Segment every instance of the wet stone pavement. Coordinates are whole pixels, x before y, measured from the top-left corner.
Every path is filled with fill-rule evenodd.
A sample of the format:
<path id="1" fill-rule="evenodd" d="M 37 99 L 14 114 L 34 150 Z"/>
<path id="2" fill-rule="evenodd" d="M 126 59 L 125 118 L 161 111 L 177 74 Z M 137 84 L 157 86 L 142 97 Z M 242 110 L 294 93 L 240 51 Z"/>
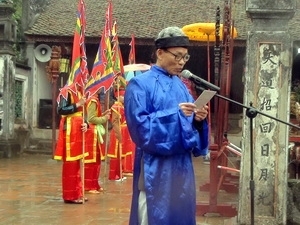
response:
<path id="1" fill-rule="evenodd" d="M 6 158 L 0 158 L 0 224 L 3 225 L 128 225 L 131 200 L 132 176 L 122 182 L 110 181 L 105 177 L 105 162 L 102 163 L 100 182 L 105 191 L 99 194 L 84 194 L 89 200 L 83 204 L 65 204 L 61 197 L 61 162 L 53 160 L 50 155 L 34 155 L 22 154 L 20 157 L 8 159 Z M 201 158 L 196 158 L 194 162 L 196 174 L 197 190 L 197 201 L 208 202 L 208 192 L 199 191 L 199 185 L 206 184 L 209 180 L 209 165 L 204 165 Z M 216 216 L 197 216 L 197 225 L 234 225 L 236 219 Z M 237 199 L 237 195 L 223 192 L 218 195 L 218 201 L 225 201 L 236 205 Z M 108 165 L 106 170 L 108 173 Z"/>

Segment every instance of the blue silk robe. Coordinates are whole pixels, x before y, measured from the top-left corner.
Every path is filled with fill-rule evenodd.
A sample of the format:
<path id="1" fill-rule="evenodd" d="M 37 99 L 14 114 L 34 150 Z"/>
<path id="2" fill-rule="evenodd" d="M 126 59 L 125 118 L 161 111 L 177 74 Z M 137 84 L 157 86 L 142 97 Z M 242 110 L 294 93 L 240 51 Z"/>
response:
<path id="1" fill-rule="evenodd" d="M 136 152 L 134 164 L 133 191 L 130 220 L 130 225 L 138 225 L 138 198 L 140 189 L 139 180 L 141 171 L 144 173 L 141 177 L 143 180 L 143 185 L 147 200 L 147 209 L 149 225 L 192 225 L 196 224 L 195 217 L 196 209 L 196 200 L 195 181 L 192 160 L 192 155 L 197 156 L 206 155 L 208 147 L 208 125 L 206 120 L 199 122 L 194 121 L 192 116 L 186 117 L 179 107 L 179 103 L 188 102 L 194 102 L 193 97 L 189 94 L 188 90 L 181 80 L 176 76 L 169 76 L 166 71 L 155 65 L 148 71 L 131 79 L 126 89 L 125 96 L 125 111 L 126 119 L 131 136 L 136 145 Z M 145 167 L 141 170 L 141 164 Z"/>

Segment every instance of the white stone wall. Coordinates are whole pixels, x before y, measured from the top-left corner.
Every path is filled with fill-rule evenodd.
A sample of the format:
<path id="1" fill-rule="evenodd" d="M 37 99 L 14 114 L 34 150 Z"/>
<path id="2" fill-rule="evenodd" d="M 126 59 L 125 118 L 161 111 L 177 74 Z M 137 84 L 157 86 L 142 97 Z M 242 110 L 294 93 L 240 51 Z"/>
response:
<path id="1" fill-rule="evenodd" d="M 0 71 L 1 85 L 3 89 L 3 95 L 2 99 L 3 103 L 2 106 L 3 110 L 2 129 L 0 135 L 1 139 L 9 139 L 14 138 L 14 132 L 15 110 L 14 88 L 15 74 L 15 65 L 13 60 L 14 60 L 13 56 L 6 54 L 2 54 L 4 55 L 0 55 Z"/>
<path id="2" fill-rule="evenodd" d="M 26 51 L 28 59 L 28 64 L 31 68 L 30 73 L 30 77 L 28 85 L 29 91 L 28 89 L 29 95 L 30 97 L 31 95 L 31 101 L 29 105 L 29 109 L 31 110 L 30 122 L 30 126 L 33 128 L 38 128 L 39 112 L 39 103 L 40 99 L 52 99 L 52 93 L 51 84 L 48 79 L 46 75 L 46 71 L 45 67 L 47 66 L 47 62 L 40 62 L 35 58 L 34 54 L 34 50 L 35 46 L 34 43 L 28 43 L 27 45 L 27 49 Z"/>
<path id="3" fill-rule="evenodd" d="M 33 128 L 38 128 L 39 126 L 39 117 L 44 115 L 39 115 L 40 103 L 40 99 L 52 99 L 52 90 L 51 83 L 48 79 L 46 75 L 46 70 L 45 68 L 48 63 L 43 63 L 36 60 L 36 68 L 34 76 L 34 84 L 36 84 L 35 88 L 36 92 L 37 93 L 33 95 L 34 101 L 34 124 Z"/>
<path id="4" fill-rule="evenodd" d="M 0 98 L 0 118 L 1 122 L 0 127 L 0 136 L 2 135 L 3 131 L 3 93 L 4 77 L 4 61 L 3 57 L 0 57 L 0 93 L 2 96 Z"/>

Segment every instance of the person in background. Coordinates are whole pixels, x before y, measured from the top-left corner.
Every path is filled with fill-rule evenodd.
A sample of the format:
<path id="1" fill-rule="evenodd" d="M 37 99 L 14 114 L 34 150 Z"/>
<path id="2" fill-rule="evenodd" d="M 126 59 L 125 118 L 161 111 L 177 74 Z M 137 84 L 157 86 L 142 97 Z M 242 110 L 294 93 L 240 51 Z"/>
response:
<path id="1" fill-rule="evenodd" d="M 85 159 L 85 167 L 84 186 L 86 192 L 97 194 L 104 190 L 99 184 L 98 180 L 99 178 L 101 166 L 101 160 L 104 160 L 105 154 L 105 149 L 104 140 L 103 136 L 105 135 L 105 125 L 110 117 L 110 110 L 106 110 L 102 115 L 101 106 L 99 98 L 98 98 L 100 91 L 96 92 L 87 102 L 87 120 L 89 124 L 88 130 L 86 134 L 86 150 L 90 153 Z"/>
<path id="2" fill-rule="evenodd" d="M 88 199 L 83 199 L 83 194 L 81 177 L 80 166 L 80 160 L 84 157 L 83 150 L 83 132 L 86 132 L 88 127 L 87 123 L 83 119 L 83 107 L 87 99 L 81 94 L 80 89 L 75 93 L 66 87 L 63 90 L 67 89 L 67 99 L 61 96 L 60 99 L 57 110 L 58 114 L 61 115 L 60 123 L 59 128 L 59 132 L 54 158 L 58 160 L 63 160 L 62 171 L 62 196 L 65 203 L 77 204 L 81 204 L 85 201 Z"/>
<path id="3" fill-rule="evenodd" d="M 106 92 L 105 93 L 104 88 L 101 88 L 99 92 L 98 91 L 98 96 L 101 106 L 102 111 L 103 111 L 106 109 L 112 108 L 111 107 L 116 100 L 116 97 L 115 99 L 113 88 L 111 88 Z"/>
<path id="4" fill-rule="evenodd" d="M 131 79 L 126 87 L 125 98 L 125 116 L 130 134 L 136 146 L 133 177 L 133 192 L 129 225 L 153 225 L 160 224 L 169 225 L 173 224 L 196 225 L 196 198 L 195 181 L 192 158 L 206 154 L 208 147 L 208 124 L 206 119 L 208 112 L 208 106 L 197 108 L 191 95 L 186 87 L 180 79 L 179 75 L 190 56 L 188 52 L 189 40 L 179 27 L 169 27 L 162 30 L 155 41 L 156 53 L 156 64 L 141 76 L 137 76 Z"/>
<path id="5" fill-rule="evenodd" d="M 115 180 L 120 181 L 127 178 L 123 176 L 125 172 L 126 173 L 132 173 L 133 167 L 133 163 L 130 156 L 128 155 L 132 155 L 135 147 L 130 137 L 125 118 L 124 109 L 124 95 L 125 89 L 116 89 L 115 95 L 117 100 L 111 108 L 111 116 L 112 128 L 110 136 L 110 145 L 108 153 L 108 157 L 110 157 L 109 180 Z"/>
<path id="6" fill-rule="evenodd" d="M 189 91 L 189 92 L 192 96 L 194 100 L 196 100 L 198 96 L 195 86 L 195 85 L 192 81 L 188 79 L 183 77 L 184 76 L 180 76 L 180 78 L 182 81 L 186 86 Z"/>

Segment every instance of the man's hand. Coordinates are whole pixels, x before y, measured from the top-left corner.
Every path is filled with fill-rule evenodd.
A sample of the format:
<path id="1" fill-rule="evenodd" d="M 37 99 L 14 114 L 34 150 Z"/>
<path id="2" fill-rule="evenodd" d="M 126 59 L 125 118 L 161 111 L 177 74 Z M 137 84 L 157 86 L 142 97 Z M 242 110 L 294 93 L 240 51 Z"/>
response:
<path id="1" fill-rule="evenodd" d="M 84 105 L 86 101 L 86 97 L 82 97 L 76 104 L 76 106 L 77 108 L 83 106 Z"/>
<path id="2" fill-rule="evenodd" d="M 180 108 L 183 112 L 185 116 L 192 116 L 196 109 L 196 105 L 193 103 L 180 103 L 179 106 Z"/>
<path id="3" fill-rule="evenodd" d="M 107 121 L 108 119 L 109 121 L 111 114 L 111 109 L 109 109 L 105 111 L 102 115 L 103 116 L 105 116 Z"/>
<path id="4" fill-rule="evenodd" d="M 196 109 L 195 112 L 195 114 L 194 119 L 197 121 L 201 121 L 205 119 L 207 117 L 208 113 L 208 107 L 207 105 L 205 106 L 204 107 L 200 109 Z"/>
<path id="5" fill-rule="evenodd" d="M 83 123 L 82 125 L 81 123 L 81 130 L 84 132 L 86 132 L 88 127 L 87 123 Z"/>

